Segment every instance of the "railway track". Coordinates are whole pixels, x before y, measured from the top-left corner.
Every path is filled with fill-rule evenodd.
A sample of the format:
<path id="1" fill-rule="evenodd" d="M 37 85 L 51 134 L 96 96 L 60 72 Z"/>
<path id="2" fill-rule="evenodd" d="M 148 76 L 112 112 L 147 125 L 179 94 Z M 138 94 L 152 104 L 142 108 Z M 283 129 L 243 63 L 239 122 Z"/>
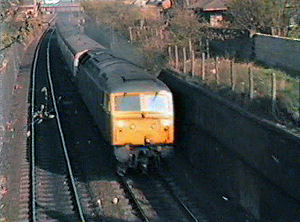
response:
<path id="1" fill-rule="evenodd" d="M 54 43 L 51 48 L 52 32 L 47 34 L 37 50 L 33 68 L 31 108 L 32 121 L 31 130 L 31 149 L 30 153 L 31 167 L 31 221 L 101 221 L 104 217 L 106 221 L 122 220 L 129 221 L 208 221 L 208 220 L 187 193 L 178 186 L 168 172 L 162 171 L 158 174 L 152 174 L 148 176 L 134 175 L 118 178 L 114 173 L 114 163 L 104 142 L 82 102 L 75 86 L 71 84 L 65 73 L 69 71 L 64 69 L 64 63 L 57 58 L 60 54 Z M 46 107 L 47 115 L 41 111 L 41 103 Z M 47 54 L 46 59 L 43 60 L 43 56 L 38 54 Z M 49 118 L 51 114 L 56 118 Z M 62 96 L 62 100 L 58 99 Z"/>
<path id="2" fill-rule="evenodd" d="M 209 220 L 192 204 L 188 204 L 185 202 L 189 202 L 189 198 L 185 195 L 175 183 L 173 178 L 161 172 L 146 176 L 120 177 L 120 181 L 127 193 L 128 197 L 133 205 L 133 206 L 139 217 L 143 221 L 182 221 L 182 222 L 186 221 L 201 222 Z"/>
<path id="3" fill-rule="evenodd" d="M 50 54 L 50 48 L 51 40 L 54 30 L 49 30 L 44 39 L 39 45 L 35 56 L 32 75 L 31 116 L 31 148 L 31 220 L 33 221 L 91 221 L 92 215 L 90 212 L 89 197 L 82 194 L 86 194 L 85 187 L 78 182 L 74 176 L 70 160 L 60 119 L 51 75 Z M 46 62 L 41 55 L 46 52 Z"/>
<path id="4" fill-rule="evenodd" d="M 47 44 L 40 44 L 36 54 L 33 70 L 32 95 L 32 123 L 31 135 L 32 139 L 31 148 L 31 156 L 32 164 L 31 168 L 32 192 L 32 221 L 89 221 L 96 220 L 94 216 L 97 210 L 93 210 L 90 203 L 91 199 L 95 200 L 99 200 L 98 196 L 94 194 L 94 198 L 90 198 L 86 184 L 75 179 L 69 156 L 60 118 L 60 115 L 56 99 L 55 92 L 51 75 L 50 52 L 50 47 L 53 30 L 45 38 Z M 132 209 L 138 217 L 143 221 L 203 221 L 196 218 L 186 205 L 179 199 L 162 179 L 162 177 L 151 177 L 135 180 L 124 177 L 121 180 L 121 186 L 125 193 L 125 199 L 129 199 Z M 46 51 L 47 58 L 40 68 L 37 66 L 39 53 L 41 51 Z M 53 144 L 49 146 L 43 146 L 44 142 L 52 140 Z M 45 135 L 39 132 L 46 131 L 50 128 L 53 130 Z M 78 173 L 81 169 L 76 169 L 76 177 L 79 178 Z M 36 76 L 36 72 L 48 74 Z M 146 188 L 149 183 L 153 185 L 150 189 Z M 75 162 L 76 168 L 80 165 L 79 161 Z M 55 116 L 55 120 L 50 118 L 50 115 Z M 47 108 L 41 109 L 41 104 Z"/>

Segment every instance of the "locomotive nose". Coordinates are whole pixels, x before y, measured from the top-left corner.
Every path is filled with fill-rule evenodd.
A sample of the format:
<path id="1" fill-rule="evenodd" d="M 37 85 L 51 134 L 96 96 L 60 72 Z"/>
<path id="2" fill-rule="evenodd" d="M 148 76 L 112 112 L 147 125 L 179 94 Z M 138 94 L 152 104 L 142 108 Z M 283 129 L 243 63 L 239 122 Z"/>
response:
<path id="1" fill-rule="evenodd" d="M 164 144 L 173 142 L 172 120 L 156 118 L 150 118 L 120 118 L 115 121 L 114 138 L 114 145 L 122 145 L 126 144 L 139 145 Z"/>

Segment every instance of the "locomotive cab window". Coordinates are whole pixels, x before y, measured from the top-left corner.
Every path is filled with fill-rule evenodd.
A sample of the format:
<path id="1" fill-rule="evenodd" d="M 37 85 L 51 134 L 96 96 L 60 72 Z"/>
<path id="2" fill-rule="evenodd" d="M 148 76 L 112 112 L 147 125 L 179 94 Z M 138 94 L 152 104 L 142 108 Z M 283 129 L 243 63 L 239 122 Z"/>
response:
<path id="1" fill-rule="evenodd" d="M 152 112 L 168 112 L 168 100 L 167 96 L 163 95 L 143 95 L 141 100 L 142 102 L 141 106 L 143 111 Z"/>
<path id="2" fill-rule="evenodd" d="M 140 111 L 140 99 L 138 95 L 128 95 L 124 94 L 123 96 L 119 96 L 115 97 L 115 111 Z"/>
<path id="3" fill-rule="evenodd" d="M 170 104 L 170 100 L 168 96 L 164 94 L 160 94 L 157 93 L 153 94 L 145 94 L 131 95 L 123 94 L 125 95 L 116 96 L 114 100 L 114 110 L 117 111 L 133 111 L 148 112 L 152 112 L 165 113 L 170 111 L 171 109 Z"/>

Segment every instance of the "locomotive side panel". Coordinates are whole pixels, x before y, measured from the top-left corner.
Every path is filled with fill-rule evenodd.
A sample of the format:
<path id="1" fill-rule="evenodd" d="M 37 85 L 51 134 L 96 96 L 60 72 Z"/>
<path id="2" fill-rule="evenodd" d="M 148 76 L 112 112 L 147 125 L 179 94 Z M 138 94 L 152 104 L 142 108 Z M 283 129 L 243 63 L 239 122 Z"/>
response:
<path id="1" fill-rule="evenodd" d="M 72 35 L 70 29 L 66 31 L 58 34 L 58 42 L 69 67 L 73 72 L 74 79 L 83 100 L 103 136 L 113 147 L 116 159 L 121 163 L 131 167 L 147 166 L 149 161 L 157 162 L 161 157 L 165 157 L 172 153 L 174 138 L 174 122 L 172 94 L 166 85 L 152 76 L 143 69 L 123 59 L 118 58 L 111 54 L 109 50 L 105 49 L 99 44 L 85 36 L 79 33 Z"/>
<path id="2" fill-rule="evenodd" d="M 78 88 L 83 100 L 97 125 L 102 134 L 107 141 L 111 143 L 111 120 L 109 111 L 105 102 L 105 97 L 108 97 L 108 95 L 97 83 L 93 78 L 89 72 L 89 69 L 83 65 L 83 66 L 79 65 L 79 72 L 77 78 L 77 82 Z"/>
<path id="3" fill-rule="evenodd" d="M 60 48 L 65 60 L 67 64 L 69 69 L 73 72 L 74 71 L 73 68 L 74 55 L 71 50 L 67 45 L 65 42 L 64 38 L 59 30 L 57 30 L 57 38 L 58 44 Z"/>

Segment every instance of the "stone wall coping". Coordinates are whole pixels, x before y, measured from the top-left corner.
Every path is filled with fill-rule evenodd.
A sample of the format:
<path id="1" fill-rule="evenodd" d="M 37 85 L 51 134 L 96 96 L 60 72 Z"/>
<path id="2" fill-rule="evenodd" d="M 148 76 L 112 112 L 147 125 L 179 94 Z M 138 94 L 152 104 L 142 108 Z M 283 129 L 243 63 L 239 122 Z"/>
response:
<path id="1" fill-rule="evenodd" d="M 200 85 L 196 83 L 190 82 L 180 78 L 180 77 L 176 75 L 176 71 L 169 69 L 165 69 L 161 72 L 165 72 L 168 73 L 179 80 L 183 81 L 189 85 L 194 87 L 209 97 L 214 99 L 218 102 L 237 112 L 241 115 L 253 121 L 262 126 L 267 128 L 269 130 L 274 131 L 278 133 L 283 134 L 289 138 L 300 144 L 300 135 L 299 135 L 288 130 L 285 126 L 281 125 L 260 117 L 251 113 L 245 109 L 235 104 L 215 93 L 206 89 Z"/>
<path id="2" fill-rule="evenodd" d="M 254 39 L 257 35 L 258 37 L 261 36 L 268 37 L 270 38 L 279 39 L 291 41 L 295 41 L 300 43 L 300 39 L 285 37 L 274 35 L 270 35 L 261 33 L 257 33 L 253 35 L 253 37 Z"/>

